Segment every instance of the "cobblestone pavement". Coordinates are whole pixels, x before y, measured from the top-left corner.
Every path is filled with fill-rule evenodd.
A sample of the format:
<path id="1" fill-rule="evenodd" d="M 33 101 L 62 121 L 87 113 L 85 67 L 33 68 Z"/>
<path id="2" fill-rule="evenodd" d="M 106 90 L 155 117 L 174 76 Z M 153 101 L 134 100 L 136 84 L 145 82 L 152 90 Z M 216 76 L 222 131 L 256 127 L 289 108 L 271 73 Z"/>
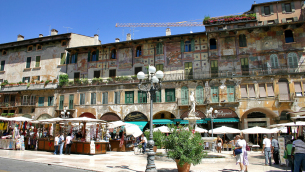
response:
<path id="1" fill-rule="evenodd" d="M 54 168 L 59 168 L 58 166 L 70 167 L 70 171 L 80 171 L 79 168 L 89 171 L 120 172 L 144 172 L 147 164 L 147 156 L 142 154 L 140 155 L 136 155 L 132 152 L 107 152 L 107 154 L 97 155 L 80 155 L 76 154 L 66 155 L 54 155 L 50 152 L 40 151 L 26 151 L 4 150 L 0 150 L 1 163 L 4 158 L 33 162 L 32 166 L 20 163 L 23 170 L 34 169 L 37 167 L 48 170 L 47 167 Z M 209 152 L 209 155 L 222 155 L 226 158 L 211 158 L 202 160 L 201 164 L 195 166 L 191 166 L 191 172 L 235 172 L 239 171 L 239 166 L 235 164 L 235 160 L 232 156 L 230 152 L 224 150 L 222 154 Z M 289 170 L 289 168 L 277 165 L 269 166 L 264 166 L 264 155 L 260 152 L 250 152 L 249 158 L 250 164 L 248 167 L 249 172 L 278 172 Z M 154 161 L 159 172 L 177 172 L 177 167 L 175 162 L 171 160 L 157 159 Z M 9 166 L 15 162 L 21 162 L 19 161 L 9 161 L 12 163 L 6 164 L 5 162 L 0 164 L 0 172 L 2 170 L 15 171 L 2 167 Z M 64 169 L 60 171 L 66 170 Z"/>

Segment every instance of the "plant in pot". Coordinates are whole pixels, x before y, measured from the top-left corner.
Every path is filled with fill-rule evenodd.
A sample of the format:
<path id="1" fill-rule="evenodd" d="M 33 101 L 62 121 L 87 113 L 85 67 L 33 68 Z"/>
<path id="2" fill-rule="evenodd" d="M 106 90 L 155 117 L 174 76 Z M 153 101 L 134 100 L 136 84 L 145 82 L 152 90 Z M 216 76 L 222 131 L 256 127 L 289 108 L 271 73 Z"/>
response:
<path id="1" fill-rule="evenodd" d="M 99 79 L 97 78 L 93 78 L 92 81 L 92 85 L 98 85 L 99 83 Z"/>
<path id="2" fill-rule="evenodd" d="M 88 85 L 89 81 L 88 82 L 88 78 L 83 78 L 82 80 L 81 78 L 81 83 L 84 85 Z"/>
<path id="3" fill-rule="evenodd" d="M 198 133 L 192 133 L 192 127 L 187 130 L 180 126 L 177 127 L 173 125 L 169 125 L 169 127 L 172 132 L 171 134 L 166 137 L 165 138 L 163 142 L 164 145 L 167 153 L 167 156 L 172 159 L 176 161 L 178 169 L 178 172 L 190 171 L 189 170 L 191 165 L 196 165 L 201 163 L 201 161 L 207 154 L 204 150 L 204 142 L 201 138 L 201 135 Z"/>
<path id="4" fill-rule="evenodd" d="M 113 82 L 113 78 L 109 77 L 110 78 L 107 78 L 108 83 L 112 83 Z"/>
<path id="5" fill-rule="evenodd" d="M 156 150 L 162 148 L 163 146 L 163 141 L 165 137 L 165 135 L 159 131 L 157 131 L 153 132 L 154 147 L 153 148 L 154 152 L 158 151 Z M 147 139 L 148 141 L 149 139 L 149 131 L 145 131 L 144 134 Z"/>

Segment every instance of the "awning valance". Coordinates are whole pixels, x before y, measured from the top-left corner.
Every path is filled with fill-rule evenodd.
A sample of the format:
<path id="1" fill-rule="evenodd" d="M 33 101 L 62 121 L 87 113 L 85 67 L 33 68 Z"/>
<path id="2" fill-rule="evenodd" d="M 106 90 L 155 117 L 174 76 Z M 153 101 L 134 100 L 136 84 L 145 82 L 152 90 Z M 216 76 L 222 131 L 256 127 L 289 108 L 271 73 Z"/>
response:
<path id="1" fill-rule="evenodd" d="M 181 124 L 187 124 L 190 122 L 188 120 L 176 119 L 174 119 L 174 122 L 179 122 Z M 196 120 L 196 124 L 207 124 L 207 121 L 204 119 L 200 119 L 202 120 Z"/>
<path id="2" fill-rule="evenodd" d="M 213 120 L 214 123 L 218 123 L 217 122 L 219 123 L 232 122 L 239 122 L 239 118 L 217 118 Z M 204 120 L 208 121 L 211 121 L 211 118 L 207 118 Z"/>
<path id="3" fill-rule="evenodd" d="M 169 119 L 154 119 L 153 122 L 153 124 L 159 125 L 162 124 L 174 124 L 175 122 L 173 120 Z"/>

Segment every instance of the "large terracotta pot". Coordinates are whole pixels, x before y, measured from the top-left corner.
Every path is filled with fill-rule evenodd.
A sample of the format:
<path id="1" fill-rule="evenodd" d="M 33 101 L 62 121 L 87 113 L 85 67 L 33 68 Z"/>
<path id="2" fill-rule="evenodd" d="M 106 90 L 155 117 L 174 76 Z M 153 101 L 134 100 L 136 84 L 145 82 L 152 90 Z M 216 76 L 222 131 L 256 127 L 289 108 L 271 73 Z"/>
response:
<path id="1" fill-rule="evenodd" d="M 157 146 L 154 146 L 153 149 L 154 152 L 157 152 Z"/>
<path id="2" fill-rule="evenodd" d="M 182 166 L 181 166 L 178 164 L 180 160 L 178 159 L 175 160 L 177 165 L 178 171 L 179 172 L 189 172 L 190 170 L 190 168 L 191 164 L 186 163 Z"/>

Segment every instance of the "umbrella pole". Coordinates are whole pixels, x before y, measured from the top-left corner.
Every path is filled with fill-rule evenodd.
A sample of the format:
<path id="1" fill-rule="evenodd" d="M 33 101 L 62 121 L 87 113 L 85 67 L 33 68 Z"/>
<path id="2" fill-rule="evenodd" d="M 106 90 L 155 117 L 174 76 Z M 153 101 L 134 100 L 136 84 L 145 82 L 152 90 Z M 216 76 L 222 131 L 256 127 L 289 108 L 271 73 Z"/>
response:
<path id="1" fill-rule="evenodd" d="M 258 132 L 257 134 L 257 146 L 258 144 Z"/>

